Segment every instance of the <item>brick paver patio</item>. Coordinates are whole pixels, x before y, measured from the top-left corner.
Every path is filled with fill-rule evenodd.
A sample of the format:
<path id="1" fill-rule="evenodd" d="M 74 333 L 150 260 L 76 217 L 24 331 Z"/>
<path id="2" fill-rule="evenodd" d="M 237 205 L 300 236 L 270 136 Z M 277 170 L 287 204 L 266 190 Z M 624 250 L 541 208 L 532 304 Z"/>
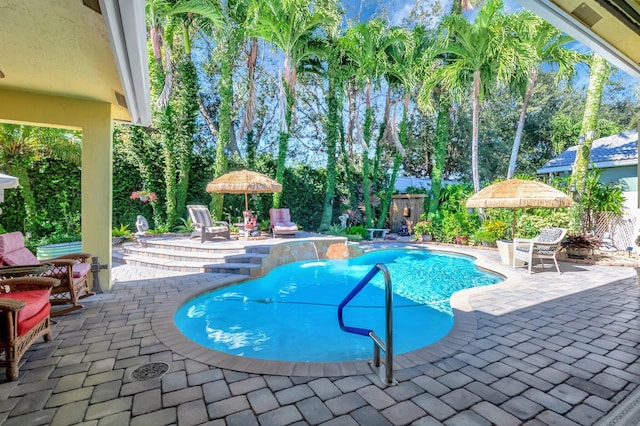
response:
<path id="1" fill-rule="evenodd" d="M 520 270 L 521 281 L 473 290 L 467 298 L 478 322 L 473 337 L 451 356 L 395 371 L 398 386 L 383 387 L 375 374 L 328 377 L 306 377 L 253 374 L 218 368 L 180 355 L 159 339 L 152 327 L 154 313 L 163 309 L 163 303 L 232 278 L 219 274 L 180 274 L 126 266 L 113 268 L 115 283 L 111 292 L 85 299 L 86 309 L 56 319 L 53 342 L 35 344 L 25 357 L 18 381 L 8 382 L 0 371 L 0 424 L 21 426 L 45 424 L 130 425 L 285 425 L 289 424 L 334 425 L 543 425 L 591 425 L 607 413 L 640 384 L 640 332 L 638 282 L 633 268 L 561 264 L 562 276 L 550 271 L 529 275 Z M 167 362 L 171 368 L 163 377 L 138 382 L 129 376 L 136 367 L 151 361 Z M 489 262 L 499 268 L 496 253 L 489 253 Z"/>

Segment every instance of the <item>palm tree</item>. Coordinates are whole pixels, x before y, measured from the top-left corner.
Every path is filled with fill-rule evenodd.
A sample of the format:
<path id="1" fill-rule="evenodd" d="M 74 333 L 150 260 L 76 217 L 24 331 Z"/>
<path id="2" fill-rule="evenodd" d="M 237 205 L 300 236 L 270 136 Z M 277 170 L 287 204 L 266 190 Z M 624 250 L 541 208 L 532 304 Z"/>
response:
<path id="1" fill-rule="evenodd" d="M 357 132 L 357 138 L 362 145 L 363 153 L 362 162 L 365 227 L 371 227 L 373 215 L 370 196 L 370 156 L 372 149 L 371 142 L 373 119 L 373 109 L 371 99 L 372 88 L 378 82 L 385 72 L 387 57 L 386 49 L 395 41 L 389 34 L 386 23 L 378 18 L 367 22 L 359 23 L 348 29 L 341 41 L 355 72 L 353 79 L 356 89 L 362 90 L 364 95 L 365 116 L 362 126 L 362 130 Z M 351 128 L 361 128 L 358 122 L 349 124 Z M 358 120 L 353 113 L 350 120 Z M 352 103 L 356 98 L 351 98 Z"/>
<path id="2" fill-rule="evenodd" d="M 0 123 L 0 161 L 3 165 L 4 171 L 17 177 L 20 183 L 20 191 L 23 198 L 26 215 L 25 222 L 25 231 L 30 231 L 34 228 L 37 209 L 35 198 L 31 188 L 28 172 L 29 168 L 34 161 L 45 158 L 52 158 L 69 162 L 78 166 L 81 164 L 81 139 L 78 132 L 65 129 L 38 127 Z"/>
<path id="3" fill-rule="evenodd" d="M 281 50 L 284 55 L 280 105 L 282 105 L 282 115 L 278 151 L 276 180 L 283 184 L 285 166 L 291 129 L 294 118 L 297 76 L 309 68 L 318 70 L 319 58 L 323 58 L 326 45 L 318 37 L 322 29 L 328 33 L 335 33 L 341 17 L 337 2 L 333 0 L 317 0 L 313 2 L 306 0 L 257 0 L 252 9 L 252 21 L 248 29 L 251 34 L 273 44 Z M 278 209 L 283 193 L 275 193 L 273 200 L 273 207 Z"/>
<path id="4" fill-rule="evenodd" d="M 451 94 L 442 88 L 439 77 L 434 74 L 434 70 L 441 66 L 446 57 L 437 53 L 433 48 L 435 41 L 430 33 L 420 29 L 420 34 L 415 36 L 418 43 L 417 48 L 422 58 L 421 64 L 416 64 L 419 81 L 425 82 L 431 80 L 431 83 L 419 87 L 418 106 L 422 113 L 428 112 L 435 108 L 436 118 L 436 125 L 432 159 L 430 196 L 425 202 L 424 211 L 434 213 L 438 210 L 444 172 L 446 150 L 450 136 L 451 116 L 453 108 L 453 100 Z M 483 3 L 483 0 L 455 0 L 452 4 L 450 14 L 455 15 L 462 15 L 463 11 L 468 11 Z"/>
<path id="5" fill-rule="evenodd" d="M 385 111 L 385 118 L 383 139 L 390 145 L 395 147 L 396 152 L 394 159 L 391 176 L 381 204 L 382 208 L 376 227 L 382 228 L 386 219 L 398 171 L 403 159 L 407 142 L 408 111 L 412 90 L 416 83 L 416 66 L 421 53 L 415 46 L 422 46 L 415 39 L 421 37 L 423 28 L 418 28 L 413 31 L 398 27 L 390 29 L 388 38 L 391 42 L 386 49 L 387 57 L 385 75 L 389 92 L 394 91 L 399 93 L 402 98 L 402 118 L 399 125 L 399 131 L 396 131 L 395 115 Z M 386 106 L 389 108 L 389 101 Z"/>
<path id="6" fill-rule="evenodd" d="M 528 21 L 520 19 L 522 12 L 510 15 L 503 14 L 502 10 L 503 0 L 488 0 L 480 10 L 472 24 L 460 15 L 448 15 L 443 20 L 441 28 L 443 35 L 440 46 L 436 49 L 436 53 L 446 56 L 446 60 L 425 83 L 425 88 L 421 96 L 423 103 L 430 103 L 428 96 L 435 88 L 438 81 L 443 89 L 451 92 L 455 99 L 462 101 L 470 88 L 472 89 L 473 114 L 472 123 L 472 178 L 475 192 L 480 189 L 478 159 L 479 127 L 480 111 L 482 102 L 497 81 L 507 81 L 509 76 L 519 67 L 529 68 L 535 57 L 531 48 L 521 43 L 513 37 L 513 33 L 524 33 L 525 29 L 520 27 L 531 25 Z"/>
<path id="7" fill-rule="evenodd" d="M 537 61 L 532 69 L 528 70 L 520 68 L 521 72 L 515 73 L 514 85 L 520 92 L 524 92 L 524 97 L 513 145 L 507 176 L 507 180 L 514 176 L 517 158 L 524 127 L 528 105 L 534 90 L 539 67 L 545 64 L 551 64 L 559 67 L 556 76 L 558 80 L 562 78 L 569 78 L 573 75 L 575 63 L 579 61 L 581 56 L 578 52 L 564 47 L 574 41 L 571 37 L 564 35 L 555 27 L 535 15 L 523 13 L 523 18 L 532 20 L 534 26 L 538 29 L 533 33 L 522 34 L 523 42 L 531 45 L 535 49 Z"/>
<path id="8" fill-rule="evenodd" d="M 609 76 L 611 67 L 605 59 L 594 53 L 591 58 L 590 63 L 590 75 L 584 112 L 581 128 L 579 145 L 575 157 L 571 179 L 571 187 L 575 189 L 575 194 L 578 199 L 573 210 L 574 227 L 579 229 L 580 224 L 581 196 L 585 189 L 588 167 L 590 153 L 593 141 L 596 139 L 596 131 L 598 119 L 598 111 L 600 107 L 604 85 L 607 81 Z"/>
<path id="9" fill-rule="evenodd" d="M 210 30 L 214 36 L 218 53 L 217 57 L 220 64 L 220 77 L 218 86 L 220 98 L 218 132 L 218 137 L 214 170 L 214 178 L 222 175 L 228 171 L 228 159 L 226 150 L 229 145 L 232 131 L 233 91 L 233 73 L 234 63 L 239 47 L 244 39 L 244 27 L 247 10 L 247 3 L 242 0 L 225 2 L 220 2 L 213 0 L 182 0 L 174 6 L 171 13 L 189 13 L 197 15 L 205 19 L 197 21 L 199 28 Z M 212 194 L 211 212 L 213 217 L 220 219 L 222 216 L 223 198 L 222 194 Z"/>

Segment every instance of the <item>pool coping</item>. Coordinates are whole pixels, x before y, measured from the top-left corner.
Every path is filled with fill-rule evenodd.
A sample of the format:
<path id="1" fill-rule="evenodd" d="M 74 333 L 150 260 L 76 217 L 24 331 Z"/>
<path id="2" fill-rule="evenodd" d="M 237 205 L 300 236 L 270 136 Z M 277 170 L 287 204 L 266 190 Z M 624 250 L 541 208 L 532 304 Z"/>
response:
<path id="1" fill-rule="evenodd" d="M 178 308 L 190 300 L 202 294 L 215 289 L 245 281 L 250 278 L 230 277 L 220 280 L 214 286 L 209 282 L 190 292 L 161 303 L 154 312 L 152 318 L 152 329 L 159 340 L 171 350 L 185 357 L 210 366 L 249 373 L 289 376 L 336 377 L 342 376 L 374 374 L 367 360 L 332 362 L 308 362 L 278 361 L 236 356 L 205 347 L 185 337 L 176 326 L 173 318 Z M 368 250 L 386 248 L 411 248 L 464 255 L 475 259 L 474 264 L 480 268 L 503 276 L 505 280 L 497 284 L 458 291 L 451 296 L 451 305 L 454 315 L 454 325 L 446 336 L 433 344 L 413 351 L 393 356 L 394 370 L 398 370 L 436 362 L 457 352 L 474 338 L 477 328 L 477 320 L 469 300 L 472 295 L 501 286 L 512 286 L 521 282 L 521 276 L 513 270 L 489 261 L 482 253 L 471 253 L 467 250 L 450 247 L 426 246 L 407 243 L 382 243 L 372 245 Z"/>

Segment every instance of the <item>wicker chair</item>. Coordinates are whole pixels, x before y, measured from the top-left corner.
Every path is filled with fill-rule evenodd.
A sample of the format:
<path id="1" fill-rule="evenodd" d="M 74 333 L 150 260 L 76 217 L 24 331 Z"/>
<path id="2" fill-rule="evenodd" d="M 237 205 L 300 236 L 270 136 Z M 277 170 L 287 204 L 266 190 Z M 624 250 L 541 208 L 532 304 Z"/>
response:
<path id="1" fill-rule="evenodd" d="M 91 269 L 91 255 L 86 253 L 69 254 L 40 262 L 24 245 L 24 239 L 20 231 L 0 235 L 0 259 L 2 267 L 0 267 L 0 279 L 16 277 L 27 275 L 37 275 L 60 280 L 60 285 L 51 290 L 51 304 L 56 305 L 72 305 L 52 312 L 52 316 L 59 316 L 85 307 L 79 304 L 79 300 L 94 294 L 91 290 L 88 278 L 88 274 Z"/>
<path id="2" fill-rule="evenodd" d="M 514 238 L 513 263 L 513 267 L 516 268 L 516 261 L 519 260 L 526 262 L 529 274 L 531 274 L 534 259 L 539 259 L 542 266 L 544 269 L 544 259 L 550 259 L 554 262 L 557 272 L 560 273 L 559 267 L 557 261 L 556 256 L 561 247 L 561 243 L 568 229 L 548 227 L 542 230 L 539 236 L 533 239 L 522 239 Z"/>
<path id="3" fill-rule="evenodd" d="M 59 285 L 60 281 L 54 278 L 34 277 L 23 277 L 0 281 L 0 366 L 6 366 L 6 376 L 9 381 L 15 380 L 18 376 L 20 359 L 29 348 L 39 337 L 44 336 L 44 340 L 48 342 L 52 340 L 50 328 L 50 297 L 52 288 Z"/>

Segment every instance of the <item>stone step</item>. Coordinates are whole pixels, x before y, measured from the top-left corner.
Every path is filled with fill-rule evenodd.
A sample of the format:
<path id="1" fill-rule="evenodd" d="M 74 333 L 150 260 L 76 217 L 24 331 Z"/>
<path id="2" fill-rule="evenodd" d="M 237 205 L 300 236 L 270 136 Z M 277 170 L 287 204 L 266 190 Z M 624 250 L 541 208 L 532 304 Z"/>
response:
<path id="1" fill-rule="evenodd" d="M 195 239 L 190 240 L 186 239 L 182 240 L 168 239 L 149 237 L 142 237 L 141 242 L 123 244 L 125 248 L 131 246 L 138 246 L 155 249 L 168 250 L 214 254 L 219 254 L 223 255 L 245 253 L 245 247 L 237 241 L 231 241 L 223 240 L 214 242 L 210 241 L 203 243 Z"/>
<path id="2" fill-rule="evenodd" d="M 223 263 L 225 264 L 211 265 L 205 265 L 205 272 L 220 273 L 243 275 L 251 277 L 258 277 L 262 275 L 262 265 L 257 264 L 253 263 Z"/>
<path id="3" fill-rule="evenodd" d="M 220 253 L 212 253 L 197 251 L 189 251 L 177 250 L 173 248 L 145 247 L 134 245 L 128 245 L 123 248 L 124 253 L 128 255 L 142 256 L 151 257 L 159 259 L 190 262 L 211 263 L 224 263 L 226 257 L 230 256 L 230 254 Z M 241 256 L 244 254 L 240 253 L 238 254 L 231 254 L 231 256 Z"/>
<path id="4" fill-rule="evenodd" d="M 269 257 L 269 253 L 246 253 L 244 254 L 230 255 L 225 258 L 225 263 L 249 263 L 262 265 L 264 259 Z"/>
<path id="5" fill-rule="evenodd" d="M 144 267 L 181 272 L 192 272 L 197 273 L 208 272 L 212 272 L 211 269 L 219 265 L 225 265 L 225 262 L 209 262 L 205 263 L 201 262 L 197 262 L 181 261 L 169 259 L 163 259 L 152 257 L 122 253 L 122 258 L 126 264 L 129 264 L 135 266 Z"/>

